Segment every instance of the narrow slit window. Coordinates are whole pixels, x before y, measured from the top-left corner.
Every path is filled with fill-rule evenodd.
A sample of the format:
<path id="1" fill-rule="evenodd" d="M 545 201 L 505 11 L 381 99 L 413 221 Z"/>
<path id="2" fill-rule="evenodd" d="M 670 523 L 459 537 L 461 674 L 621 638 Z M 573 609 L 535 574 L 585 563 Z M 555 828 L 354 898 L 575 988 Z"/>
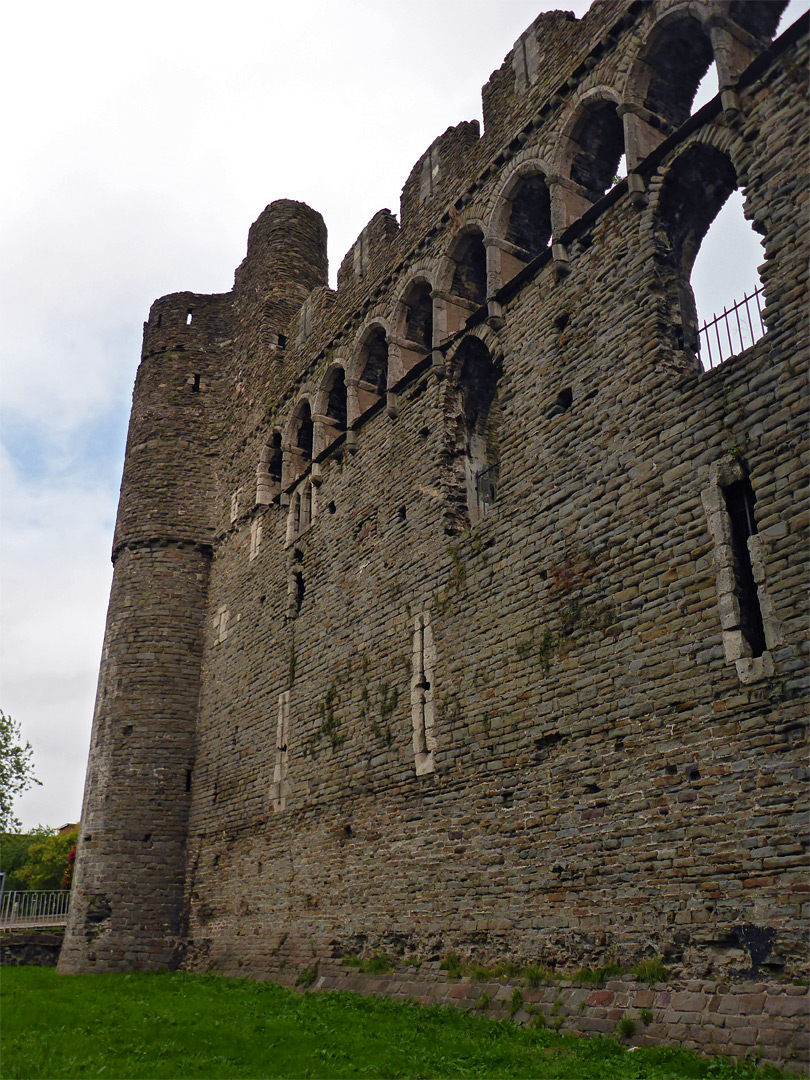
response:
<path id="1" fill-rule="evenodd" d="M 740 611 L 740 630 L 748 643 L 753 657 L 760 657 L 766 649 L 765 633 L 761 609 L 747 540 L 757 532 L 754 514 L 755 497 L 750 481 L 747 477 L 728 485 L 723 492 L 731 524 L 731 541 L 735 586 L 734 593 L 738 600 Z"/>
<path id="2" fill-rule="evenodd" d="M 186 326 L 191 325 L 193 317 L 193 313 L 191 309 L 187 311 L 186 320 Z"/>

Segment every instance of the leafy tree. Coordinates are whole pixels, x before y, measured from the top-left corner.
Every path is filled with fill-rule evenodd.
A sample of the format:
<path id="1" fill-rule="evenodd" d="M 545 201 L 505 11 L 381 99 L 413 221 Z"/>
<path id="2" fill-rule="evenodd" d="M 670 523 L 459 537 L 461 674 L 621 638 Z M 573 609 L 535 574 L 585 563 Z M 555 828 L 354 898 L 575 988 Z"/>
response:
<path id="1" fill-rule="evenodd" d="M 33 774 L 33 753 L 30 743 L 26 742 L 24 746 L 20 743 L 21 735 L 19 725 L 14 722 L 11 716 L 0 710 L 0 832 L 19 832 L 21 824 L 13 815 L 12 810 L 14 798 L 35 784 L 40 784 Z"/>
<path id="2" fill-rule="evenodd" d="M 0 870 L 6 874 L 5 891 L 69 889 L 72 875 L 72 860 L 78 836 L 78 827 L 65 834 L 57 834 L 51 828 L 40 827 L 30 833 L 8 833 L 0 835 Z"/>
<path id="3" fill-rule="evenodd" d="M 29 848 L 32 841 L 31 835 L 20 833 L 5 833 L 0 836 L 0 871 L 5 874 L 4 887 L 6 891 L 15 891 L 27 889 L 27 885 L 21 874 L 22 869 L 27 861 Z"/>
<path id="4" fill-rule="evenodd" d="M 78 830 L 74 829 L 67 833 L 35 836 L 30 844 L 26 864 L 19 870 L 19 875 L 26 883 L 27 888 L 31 890 L 55 890 L 63 888 L 63 881 L 69 860 L 69 856 L 77 841 Z"/>

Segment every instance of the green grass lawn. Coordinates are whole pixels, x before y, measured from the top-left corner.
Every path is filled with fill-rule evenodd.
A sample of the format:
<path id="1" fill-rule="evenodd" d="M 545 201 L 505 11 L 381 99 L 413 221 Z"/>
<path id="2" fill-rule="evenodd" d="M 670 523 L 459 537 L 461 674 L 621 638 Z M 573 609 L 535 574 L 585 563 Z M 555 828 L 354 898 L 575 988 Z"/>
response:
<path id="1" fill-rule="evenodd" d="M 685 1052 L 664 1048 L 628 1050 L 613 1039 L 577 1039 L 542 1029 L 525 1029 L 447 1008 L 401 1004 L 347 993 L 299 994 L 273 984 L 180 973 L 60 976 L 47 967 L 5 967 L 1 975 L 2 1015 L 0 1074 L 3 1078 L 101 1077 L 110 1080 L 133 1077 L 156 1078 L 374 1077 L 591 1078 L 739 1078 L 779 1076 L 779 1072 L 700 1058 Z"/>

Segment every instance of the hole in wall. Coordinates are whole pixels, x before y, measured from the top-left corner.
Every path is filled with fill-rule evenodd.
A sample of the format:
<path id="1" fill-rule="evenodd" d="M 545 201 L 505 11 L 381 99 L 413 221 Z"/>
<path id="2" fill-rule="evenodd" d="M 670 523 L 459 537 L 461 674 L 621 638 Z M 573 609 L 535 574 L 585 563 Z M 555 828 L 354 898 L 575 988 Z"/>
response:
<path id="1" fill-rule="evenodd" d="M 191 325 L 193 317 L 193 313 L 191 309 L 187 311 L 186 320 L 186 326 Z"/>
<path id="2" fill-rule="evenodd" d="M 261 604 L 265 603 L 266 599 L 266 595 L 262 595 L 258 597 L 258 602 Z"/>
<path id="3" fill-rule="evenodd" d="M 666 773 L 670 775 L 675 775 L 677 772 L 677 766 L 669 763 L 666 767 Z"/>
<path id="4" fill-rule="evenodd" d="M 696 767 L 692 767 L 687 769 L 686 775 L 688 780 L 691 782 L 695 782 L 699 781 L 701 777 L 699 769 Z"/>
<path id="5" fill-rule="evenodd" d="M 554 319 L 554 324 L 557 330 L 560 332 L 564 331 L 570 321 L 570 313 L 564 312 Z"/>
<path id="6" fill-rule="evenodd" d="M 572 388 L 565 388 L 558 394 L 554 403 L 548 410 L 546 416 L 550 418 L 561 415 L 570 409 L 573 399 Z"/>
<path id="7" fill-rule="evenodd" d="M 327 509 L 330 514 L 334 514 L 336 511 L 336 505 L 333 500 L 328 505 Z"/>
<path id="8" fill-rule="evenodd" d="M 143 838 L 143 841 L 146 842 L 150 841 L 152 837 L 152 833 L 146 833 Z"/>
<path id="9" fill-rule="evenodd" d="M 192 770 L 186 770 L 185 779 L 185 792 L 191 792 L 191 786 Z"/>
<path id="10" fill-rule="evenodd" d="M 287 337 L 283 334 L 278 334 L 277 336 L 278 342 L 278 346 L 281 348 L 285 348 L 287 341 Z"/>
<path id="11" fill-rule="evenodd" d="M 200 392 L 201 378 L 200 374 L 193 374 L 192 392 L 198 393 Z"/>
<path id="12" fill-rule="evenodd" d="M 156 328 L 161 328 L 162 322 L 162 313 L 161 313 L 157 315 Z"/>
<path id="13" fill-rule="evenodd" d="M 400 521 L 405 521 L 407 517 L 407 509 L 404 505 L 399 507 L 398 512 L 398 517 Z"/>
<path id="14" fill-rule="evenodd" d="M 126 735 L 130 735 L 133 731 L 133 725 L 125 725 L 123 729 L 123 734 Z"/>

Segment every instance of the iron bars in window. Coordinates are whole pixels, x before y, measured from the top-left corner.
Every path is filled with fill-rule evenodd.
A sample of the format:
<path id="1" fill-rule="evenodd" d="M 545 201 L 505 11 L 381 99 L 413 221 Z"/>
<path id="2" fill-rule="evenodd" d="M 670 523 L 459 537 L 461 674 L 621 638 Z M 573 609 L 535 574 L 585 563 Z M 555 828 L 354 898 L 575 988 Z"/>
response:
<path id="1" fill-rule="evenodd" d="M 699 331 L 699 352 L 704 369 L 709 370 L 718 366 L 731 357 L 737 355 L 760 339 L 766 333 L 762 316 L 761 299 L 764 289 L 760 287 L 750 295 L 744 293 L 743 299 L 733 303 L 730 309 L 723 308 L 722 314 L 715 314 L 712 320 L 703 324 Z"/>

